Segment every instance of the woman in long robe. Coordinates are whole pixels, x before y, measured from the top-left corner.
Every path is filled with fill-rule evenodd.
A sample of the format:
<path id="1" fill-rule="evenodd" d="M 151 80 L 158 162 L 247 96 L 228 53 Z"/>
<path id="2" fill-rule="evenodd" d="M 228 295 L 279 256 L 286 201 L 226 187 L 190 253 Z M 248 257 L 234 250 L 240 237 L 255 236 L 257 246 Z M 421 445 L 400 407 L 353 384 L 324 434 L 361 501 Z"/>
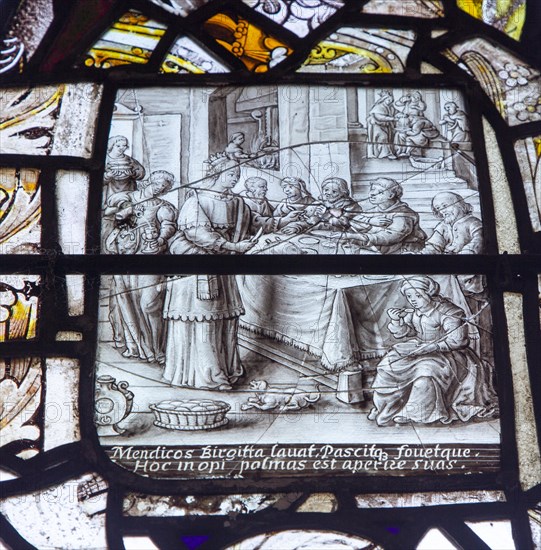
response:
<path id="1" fill-rule="evenodd" d="M 167 338 L 163 378 L 172 385 L 198 388 L 229 390 L 243 372 L 238 351 L 238 321 L 244 310 L 235 277 L 224 275 L 172 276 L 167 283 L 164 316 L 167 321 Z M 237 163 L 225 157 L 219 157 L 209 161 L 208 188 L 193 190 L 179 212 L 179 232 L 170 247 L 171 254 L 226 254 L 245 253 L 256 244 L 250 238 L 251 211 L 241 197 L 230 193 L 240 177 L 240 170 Z"/>
<path id="2" fill-rule="evenodd" d="M 458 420 L 465 422 L 476 416 L 482 418 L 494 415 L 497 407 L 497 401 L 493 388 L 490 371 L 470 347 L 465 313 L 456 305 L 439 295 L 439 285 L 428 276 L 409 277 L 401 286 L 401 291 L 413 308 L 394 308 L 387 310 L 391 321 L 387 327 L 396 339 L 407 339 L 404 343 L 395 345 L 379 363 L 373 384 L 374 394 L 373 398 L 374 406 L 368 417 L 381 426 L 393 422 L 399 424 L 414 422 L 426 424 L 436 422 L 448 423 Z"/>
<path id="3" fill-rule="evenodd" d="M 394 139 L 394 131 L 396 110 L 394 106 L 394 99 L 391 91 L 382 91 L 379 98 L 371 109 L 367 118 L 368 139 L 367 150 L 367 158 L 396 158 L 393 147 Z"/>
<path id="4" fill-rule="evenodd" d="M 108 198 L 105 212 L 117 222 L 105 242 L 105 252 L 109 254 L 122 255 L 136 254 L 153 255 L 167 254 L 168 241 L 176 231 L 177 209 L 167 201 L 159 198 L 172 189 L 174 182 L 174 175 L 161 169 L 152 173 L 148 182 L 135 191 L 115 193 Z M 112 276 L 109 303 L 109 318 L 113 331 L 114 344 L 126 358 L 133 358 L 150 362 L 164 363 L 164 337 L 162 313 L 164 300 L 164 277 L 160 275 L 150 275 L 118 274 Z"/>

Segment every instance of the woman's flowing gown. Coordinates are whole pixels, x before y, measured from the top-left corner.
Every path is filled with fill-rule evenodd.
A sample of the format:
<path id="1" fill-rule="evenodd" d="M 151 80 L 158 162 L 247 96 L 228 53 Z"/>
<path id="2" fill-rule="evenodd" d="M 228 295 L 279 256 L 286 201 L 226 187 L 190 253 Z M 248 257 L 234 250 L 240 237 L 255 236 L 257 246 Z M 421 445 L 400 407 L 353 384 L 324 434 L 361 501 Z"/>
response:
<path id="1" fill-rule="evenodd" d="M 380 426 L 392 421 L 428 423 L 439 421 L 446 423 L 456 420 L 467 421 L 476 416 L 488 416 L 497 403 L 489 370 L 469 346 L 468 326 L 464 319 L 465 313 L 446 299 L 433 299 L 433 309 L 425 314 L 415 310 L 408 312 L 399 325 L 390 323 L 389 328 L 396 338 L 410 338 L 411 350 L 407 351 L 398 343 L 379 363 L 373 384 L 374 392 L 375 419 Z M 411 352 L 416 346 L 421 352 L 422 344 L 437 343 L 438 351 L 413 356 Z"/>

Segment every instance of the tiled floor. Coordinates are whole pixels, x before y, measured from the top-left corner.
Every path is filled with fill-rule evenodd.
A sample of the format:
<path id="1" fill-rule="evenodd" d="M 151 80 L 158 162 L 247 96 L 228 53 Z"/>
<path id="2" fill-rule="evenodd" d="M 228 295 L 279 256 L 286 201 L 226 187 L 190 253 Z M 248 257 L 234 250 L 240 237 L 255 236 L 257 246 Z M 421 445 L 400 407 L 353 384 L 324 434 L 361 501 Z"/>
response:
<path id="1" fill-rule="evenodd" d="M 466 424 L 458 422 L 451 425 L 408 425 L 380 427 L 366 418 L 371 406 L 370 402 L 349 405 L 337 400 L 333 390 L 320 386 L 321 396 L 318 402 L 298 412 L 262 411 L 254 410 L 242 411 L 241 406 L 252 394 L 248 385 L 251 380 L 264 378 L 272 384 L 313 389 L 313 381 L 303 379 L 298 373 L 241 348 L 242 358 L 246 374 L 231 391 L 215 391 L 173 387 L 161 381 L 162 367 L 156 364 L 149 364 L 126 359 L 111 346 L 105 342 L 100 348 L 97 369 L 98 375 L 109 374 L 118 381 L 123 380 L 129 382 L 129 389 L 135 394 L 133 412 L 121 425 L 127 430 L 123 435 L 101 438 L 104 445 L 175 445 L 304 443 L 345 443 L 349 444 L 382 443 L 409 443 L 414 444 L 445 443 L 497 444 L 499 440 L 499 424 L 497 420 L 471 422 Z M 225 401 L 231 405 L 228 425 L 214 430 L 189 432 L 168 430 L 153 425 L 154 417 L 148 405 L 169 399 L 190 399 L 194 398 Z"/>

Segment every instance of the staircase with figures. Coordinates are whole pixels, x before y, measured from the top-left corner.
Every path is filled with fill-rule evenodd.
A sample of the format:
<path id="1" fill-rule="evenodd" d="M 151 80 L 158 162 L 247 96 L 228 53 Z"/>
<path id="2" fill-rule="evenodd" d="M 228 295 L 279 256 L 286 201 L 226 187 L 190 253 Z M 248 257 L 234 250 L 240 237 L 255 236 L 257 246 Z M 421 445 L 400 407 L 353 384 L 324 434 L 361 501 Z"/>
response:
<path id="1" fill-rule="evenodd" d="M 430 237 L 433 229 L 439 222 L 432 213 L 431 202 L 435 195 L 443 191 L 450 191 L 458 194 L 473 206 L 473 214 L 481 219 L 479 195 L 477 188 L 477 178 L 475 165 L 471 162 L 473 155 L 472 151 L 462 152 L 452 152 L 443 148 L 435 148 L 430 150 L 425 158 L 417 160 L 408 158 L 392 159 L 367 159 L 365 150 L 352 151 L 352 158 L 354 166 L 352 170 L 352 195 L 358 201 L 362 201 L 368 197 L 370 182 L 380 177 L 391 178 L 402 184 L 404 191 L 402 199 L 414 210 L 419 213 L 421 226 Z"/>

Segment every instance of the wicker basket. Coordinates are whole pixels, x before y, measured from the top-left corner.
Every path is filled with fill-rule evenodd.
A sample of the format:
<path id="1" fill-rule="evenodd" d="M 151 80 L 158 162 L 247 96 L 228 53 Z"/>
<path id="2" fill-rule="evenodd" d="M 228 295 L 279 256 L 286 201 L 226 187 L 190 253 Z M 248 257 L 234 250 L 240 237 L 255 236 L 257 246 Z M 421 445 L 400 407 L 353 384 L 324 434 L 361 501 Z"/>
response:
<path id="1" fill-rule="evenodd" d="M 227 424 L 228 422 L 226 415 L 231 408 L 229 404 L 221 401 L 207 400 L 193 400 L 164 401 L 157 404 L 152 404 L 148 407 L 153 411 L 155 418 L 154 425 L 167 429 L 188 431 L 213 429 Z"/>

